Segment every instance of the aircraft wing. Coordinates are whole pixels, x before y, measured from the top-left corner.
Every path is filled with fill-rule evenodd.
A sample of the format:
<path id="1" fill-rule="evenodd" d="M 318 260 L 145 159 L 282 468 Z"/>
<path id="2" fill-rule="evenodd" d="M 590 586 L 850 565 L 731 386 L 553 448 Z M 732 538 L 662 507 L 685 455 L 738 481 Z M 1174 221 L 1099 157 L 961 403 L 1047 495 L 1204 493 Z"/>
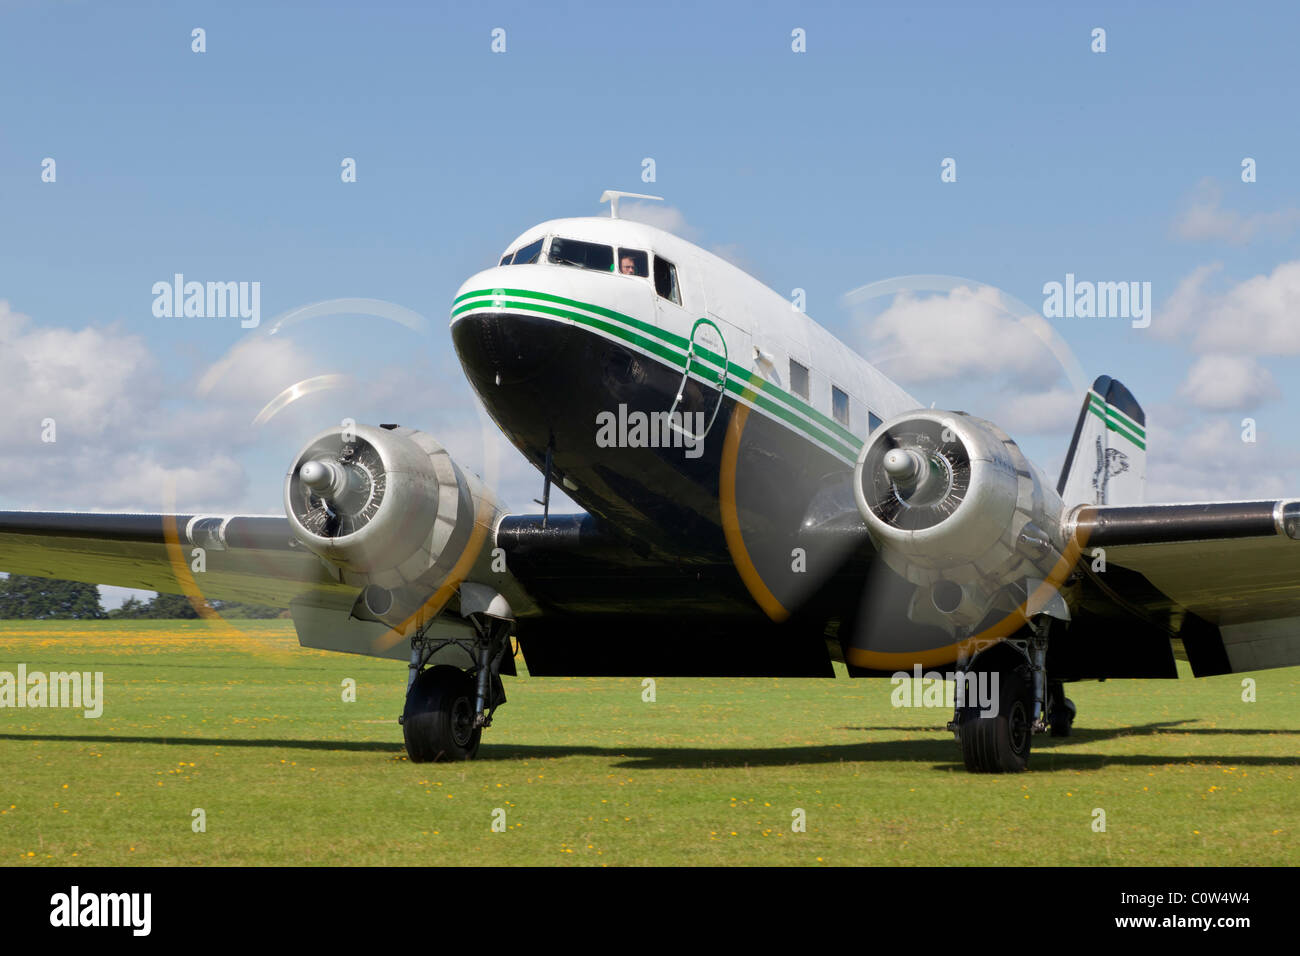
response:
<path id="1" fill-rule="evenodd" d="M 1300 665 L 1300 500 L 1276 500 L 1187 504 L 1076 507 L 1065 526 L 1083 548 L 1081 566 L 1107 597 L 1144 617 L 1157 621 L 1182 639 L 1196 676 Z M 1096 560 L 1101 549 L 1104 566 Z"/>
<path id="2" fill-rule="evenodd" d="M 519 639 L 534 675 L 613 674 L 717 675 L 832 676 L 820 629 L 794 642 L 788 629 L 768 628 L 726 566 L 693 566 L 690 573 L 644 555 L 603 533 L 589 514 L 569 515 L 508 515 L 499 522 L 496 543 L 509 558 L 510 574 L 527 592 L 517 608 Z M 357 586 L 342 584 L 323 561 L 296 540 L 286 517 L 137 514 L 92 514 L 0 511 L 0 571 L 291 608 L 300 643 L 308 647 L 408 661 L 411 645 L 381 622 L 356 618 Z M 683 615 L 701 615 L 717 640 L 692 642 L 680 626 Z M 444 635 L 473 637 L 468 623 L 454 615 L 443 624 Z M 683 641 L 665 642 L 664 631 L 675 628 Z M 195 570 L 196 549 L 203 548 L 204 571 Z M 744 639 L 747 653 L 736 656 L 733 641 Z M 659 616 L 645 614 L 647 608 L 661 608 Z"/>
<path id="3" fill-rule="evenodd" d="M 0 571 L 197 596 L 208 599 L 241 601 L 287 608 L 291 600 L 307 590 L 346 590 L 321 560 L 296 541 L 284 516 L 213 516 L 142 514 L 97 514 L 13 511 L 0 513 Z"/>

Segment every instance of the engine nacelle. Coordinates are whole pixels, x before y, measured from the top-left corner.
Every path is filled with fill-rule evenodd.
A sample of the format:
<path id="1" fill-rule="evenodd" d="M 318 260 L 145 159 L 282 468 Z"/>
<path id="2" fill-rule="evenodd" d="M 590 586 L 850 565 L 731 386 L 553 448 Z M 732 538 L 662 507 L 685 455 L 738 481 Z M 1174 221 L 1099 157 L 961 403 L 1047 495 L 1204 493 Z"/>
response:
<path id="1" fill-rule="evenodd" d="M 853 476 L 857 505 L 883 558 L 893 570 L 917 586 L 911 609 L 912 619 L 942 626 L 954 632 L 976 626 L 995 606 L 1016 607 L 1008 588 L 1029 579 L 1046 579 L 1066 548 L 1060 529 L 1062 500 L 1039 470 L 1027 460 L 1014 441 L 993 423 L 958 412 L 918 410 L 886 422 L 861 449 Z"/>
<path id="2" fill-rule="evenodd" d="M 335 427 L 320 433 L 295 457 L 285 479 L 284 506 L 295 536 L 308 548 L 340 569 L 344 581 L 364 590 L 361 601 L 375 618 L 387 620 L 403 613 L 402 595 L 427 594 L 438 588 L 465 554 L 477 564 L 486 559 L 491 547 L 475 548 L 477 524 L 479 544 L 495 523 L 500 508 L 478 477 L 459 468 L 442 445 L 429 435 L 410 428 L 358 425 L 349 428 Z"/>

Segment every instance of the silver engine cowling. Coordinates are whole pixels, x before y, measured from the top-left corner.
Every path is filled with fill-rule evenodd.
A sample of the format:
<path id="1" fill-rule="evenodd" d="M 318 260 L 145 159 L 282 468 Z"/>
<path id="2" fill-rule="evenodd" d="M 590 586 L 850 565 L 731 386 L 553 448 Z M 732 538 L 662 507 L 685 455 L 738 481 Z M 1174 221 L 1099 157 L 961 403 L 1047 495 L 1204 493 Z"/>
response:
<path id="1" fill-rule="evenodd" d="M 500 509 L 478 477 L 459 468 L 444 447 L 431 436 L 411 428 L 355 425 L 328 429 L 315 436 L 294 459 L 285 479 L 284 505 L 292 530 L 301 543 L 340 570 L 342 580 L 363 590 L 357 605 L 379 620 L 392 621 L 403 617 L 443 583 L 464 555 L 477 566 L 487 560 L 491 547 L 474 547 L 494 525 Z"/>
<path id="2" fill-rule="evenodd" d="M 856 502 L 875 544 L 889 567 L 916 586 L 910 613 L 914 621 L 938 625 L 957 635 L 976 626 L 994 609 L 1011 610 L 1026 598 L 1026 582 L 1041 581 L 1058 569 L 1065 543 L 1060 532 L 1062 500 L 1038 469 L 1026 459 L 1015 442 L 994 424 L 959 412 L 917 410 L 884 423 L 865 444 L 858 457 L 853 480 Z"/>

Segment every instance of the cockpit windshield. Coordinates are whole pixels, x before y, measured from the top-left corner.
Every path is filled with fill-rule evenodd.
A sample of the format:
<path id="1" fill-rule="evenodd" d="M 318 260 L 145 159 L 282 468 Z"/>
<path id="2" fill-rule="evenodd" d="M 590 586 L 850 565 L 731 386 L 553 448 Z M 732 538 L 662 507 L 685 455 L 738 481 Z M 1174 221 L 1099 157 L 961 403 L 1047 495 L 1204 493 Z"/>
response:
<path id="1" fill-rule="evenodd" d="M 554 237 L 551 242 L 548 260 L 553 263 L 606 272 L 614 272 L 614 261 L 613 250 L 611 246 Z"/>
<path id="2" fill-rule="evenodd" d="M 512 254 L 507 253 L 500 262 L 501 266 L 512 264 L 532 264 L 538 261 L 543 244 L 543 239 L 539 239 L 521 248 Z"/>
<path id="3" fill-rule="evenodd" d="M 550 241 L 546 262 L 596 271 L 650 278 L 651 274 L 651 255 L 644 250 L 613 246 L 554 236 Z M 538 263 L 545 243 L 543 237 L 505 254 L 500 261 L 500 266 Z M 654 275 L 661 294 L 680 302 L 675 285 L 675 271 L 672 266 L 656 258 Z"/>

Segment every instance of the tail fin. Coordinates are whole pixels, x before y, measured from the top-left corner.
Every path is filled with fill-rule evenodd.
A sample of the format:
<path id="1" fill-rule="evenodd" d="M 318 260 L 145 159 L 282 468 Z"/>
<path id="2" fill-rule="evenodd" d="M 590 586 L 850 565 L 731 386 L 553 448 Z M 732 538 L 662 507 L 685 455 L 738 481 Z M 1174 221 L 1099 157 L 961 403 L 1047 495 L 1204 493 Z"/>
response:
<path id="1" fill-rule="evenodd" d="M 1058 484 L 1057 490 L 1067 506 L 1083 503 L 1119 505 L 1140 504 L 1144 501 L 1146 446 L 1145 414 L 1127 387 L 1118 381 L 1104 375 L 1097 378 L 1085 397 Z"/>

